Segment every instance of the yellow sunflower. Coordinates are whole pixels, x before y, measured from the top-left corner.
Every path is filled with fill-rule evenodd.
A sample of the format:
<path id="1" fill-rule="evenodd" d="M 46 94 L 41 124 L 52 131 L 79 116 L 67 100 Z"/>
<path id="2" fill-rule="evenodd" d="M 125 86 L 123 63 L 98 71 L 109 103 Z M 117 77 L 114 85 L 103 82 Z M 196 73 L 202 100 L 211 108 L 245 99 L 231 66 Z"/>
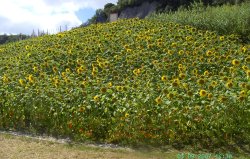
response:
<path id="1" fill-rule="evenodd" d="M 162 102 L 162 101 L 161 97 L 157 97 L 155 100 L 155 101 L 157 104 L 161 104 Z"/>
<path id="2" fill-rule="evenodd" d="M 240 61 L 236 59 L 235 59 L 232 61 L 232 65 L 236 66 L 240 65 Z"/>
<path id="3" fill-rule="evenodd" d="M 161 77 L 162 82 L 163 81 L 167 81 L 167 75 L 166 77 L 165 75 Z"/>
<path id="4" fill-rule="evenodd" d="M 202 98 L 203 97 L 207 96 L 207 91 L 205 90 L 200 90 L 199 94 Z"/>

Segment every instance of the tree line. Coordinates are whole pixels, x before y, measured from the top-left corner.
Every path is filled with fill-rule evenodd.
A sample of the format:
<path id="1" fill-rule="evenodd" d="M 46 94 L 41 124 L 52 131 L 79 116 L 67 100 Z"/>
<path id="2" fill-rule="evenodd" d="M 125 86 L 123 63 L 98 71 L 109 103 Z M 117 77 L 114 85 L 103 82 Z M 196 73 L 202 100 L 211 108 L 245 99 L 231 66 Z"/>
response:
<path id="1" fill-rule="evenodd" d="M 20 40 L 24 40 L 29 38 L 32 36 L 21 34 L 16 35 L 12 35 L 2 34 L 4 35 L 0 35 L 0 44 L 3 44 L 11 42 L 15 42 Z"/>

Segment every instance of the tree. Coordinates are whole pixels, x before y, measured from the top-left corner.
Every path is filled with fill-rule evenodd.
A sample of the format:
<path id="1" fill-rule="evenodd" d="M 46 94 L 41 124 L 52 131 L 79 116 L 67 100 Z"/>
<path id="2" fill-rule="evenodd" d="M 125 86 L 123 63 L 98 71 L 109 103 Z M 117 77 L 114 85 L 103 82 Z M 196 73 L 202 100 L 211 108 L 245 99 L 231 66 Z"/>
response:
<path id="1" fill-rule="evenodd" d="M 2 44 L 6 43 L 7 39 L 8 41 L 8 37 L 5 33 L 4 35 L 0 35 L 0 44 Z"/>
<path id="2" fill-rule="evenodd" d="M 113 8 L 115 7 L 115 4 L 111 3 L 107 3 L 104 7 L 104 11 L 107 17 L 108 16 L 109 16 L 110 13 L 113 12 Z"/>

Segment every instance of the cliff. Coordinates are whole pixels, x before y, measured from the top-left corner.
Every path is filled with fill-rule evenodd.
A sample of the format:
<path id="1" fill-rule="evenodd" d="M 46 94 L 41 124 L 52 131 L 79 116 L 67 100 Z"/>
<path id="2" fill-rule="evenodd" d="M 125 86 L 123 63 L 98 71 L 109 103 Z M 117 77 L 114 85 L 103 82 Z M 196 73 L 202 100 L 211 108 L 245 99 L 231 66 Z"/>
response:
<path id="1" fill-rule="evenodd" d="M 119 18 L 123 19 L 124 18 L 133 18 L 137 17 L 140 18 L 144 18 L 151 13 L 157 10 L 157 9 L 161 4 L 159 2 L 155 1 L 151 2 L 145 2 L 138 6 L 136 6 L 128 7 L 122 10 L 119 15 Z"/>

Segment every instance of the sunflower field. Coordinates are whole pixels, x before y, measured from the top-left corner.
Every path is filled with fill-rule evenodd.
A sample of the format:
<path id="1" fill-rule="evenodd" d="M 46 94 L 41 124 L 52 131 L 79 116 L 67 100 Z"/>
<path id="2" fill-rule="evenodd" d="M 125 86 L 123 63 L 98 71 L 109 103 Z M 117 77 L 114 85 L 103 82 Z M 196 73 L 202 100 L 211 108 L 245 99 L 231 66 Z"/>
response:
<path id="1" fill-rule="evenodd" d="M 0 46 L 0 129 L 30 132 L 70 138 L 83 141 L 88 140 L 112 143 L 142 143 L 164 145 L 176 143 L 189 144 L 201 143 L 206 146 L 220 145 L 237 141 L 250 142 L 250 45 L 239 43 L 236 35 L 218 35 L 214 32 L 199 30 L 195 28 L 155 19 L 148 20 L 131 19 L 103 24 L 97 24 L 52 35 L 48 35 L 23 41 Z"/>

